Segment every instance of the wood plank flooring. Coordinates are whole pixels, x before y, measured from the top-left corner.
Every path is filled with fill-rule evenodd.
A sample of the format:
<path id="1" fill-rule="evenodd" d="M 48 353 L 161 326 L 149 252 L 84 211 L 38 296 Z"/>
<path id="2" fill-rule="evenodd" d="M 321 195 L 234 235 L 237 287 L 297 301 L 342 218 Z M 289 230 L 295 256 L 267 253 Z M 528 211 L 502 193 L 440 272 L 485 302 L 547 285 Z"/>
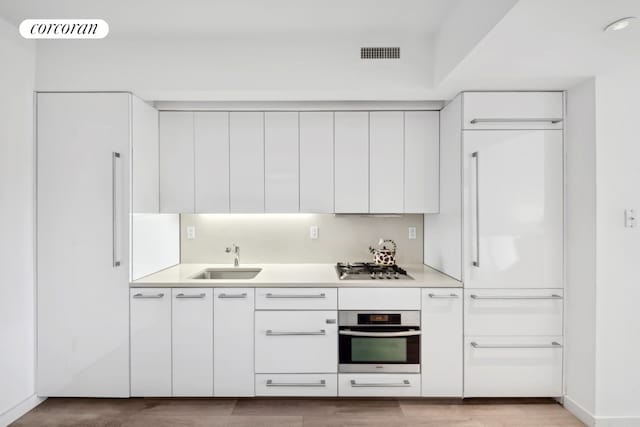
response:
<path id="1" fill-rule="evenodd" d="M 255 398 L 237 399 L 214 398 L 210 399 L 153 399 L 147 398 L 111 399 L 50 398 L 11 425 L 16 427 L 35 426 L 141 427 L 206 426 L 259 427 L 264 426 L 295 427 L 353 426 L 386 427 L 413 426 L 446 427 L 540 427 L 583 426 L 576 418 L 553 400 L 541 399 L 510 399 L 506 400 L 486 399 L 455 400 L 443 399 L 372 399 Z"/>

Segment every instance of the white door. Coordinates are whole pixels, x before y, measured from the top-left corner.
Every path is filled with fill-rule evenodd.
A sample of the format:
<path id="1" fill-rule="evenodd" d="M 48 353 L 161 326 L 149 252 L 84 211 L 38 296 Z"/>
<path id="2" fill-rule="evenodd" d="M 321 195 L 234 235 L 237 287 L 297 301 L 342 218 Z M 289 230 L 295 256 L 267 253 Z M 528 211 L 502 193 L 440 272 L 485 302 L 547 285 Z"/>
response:
<path id="1" fill-rule="evenodd" d="M 160 132 L 160 213 L 194 213 L 194 128 L 194 114 L 190 112 L 159 112 Z"/>
<path id="2" fill-rule="evenodd" d="M 404 127 L 402 112 L 370 112 L 370 180 L 369 184 L 370 198 L 370 213 L 402 213 L 404 209 Z"/>
<path id="3" fill-rule="evenodd" d="M 159 207 L 159 115 L 158 111 L 137 97 L 132 96 L 132 123 L 131 127 L 132 173 L 131 183 L 132 193 L 132 213 L 159 213 Z"/>
<path id="4" fill-rule="evenodd" d="M 335 213 L 367 213 L 369 209 L 369 112 L 335 112 Z"/>
<path id="5" fill-rule="evenodd" d="M 439 209 L 439 111 L 406 111 L 404 120 L 404 213 L 437 213 Z"/>
<path id="6" fill-rule="evenodd" d="M 337 354 L 338 337 L 337 332 L 337 311 L 256 311 L 255 316 L 255 325 L 256 373 L 327 373 L 336 372 L 338 363 Z"/>
<path id="7" fill-rule="evenodd" d="M 463 156 L 464 246 L 464 283 L 467 288 L 562 288 L 563 243 L 563 162 L 562 131 L 552 130 L 517 131 L 465 131 Z"/>
<path id="8" fill-rule="evenodd" d="M 129 395 L 128 283 L 129 269 L 128 239 L 129 233 L 129 181 L 130 95 L 122 93 L 39 93 L 37 97 L 37 296 L 37 359 L 36 392 L 40 396 L 125 397 Z"/>
<path id="9" fill-rule="evenodd" d="M 463 299 L 462 289 L 433 288 L 431 289 L 422 289 L 421 329 L 422 333 L 421 350 L 422 395 L 434 397 L 462 397 L 463 377 L 463 349 L 462 345 L 463 331 L 463 319 L 462 315 Z"/>
<path id="10" fill-rule="evenodd" d="M 152 396 L 159 397 L 172 396 L 172 362 L 171 323 L 171 288 L 133 288 L 129 291 L 131 296 L 130 307 L 130 329 L 131 351 L 130 361 L 131 369 L 131 396 L 140 397 Z"/>
<path id="11" fill-rule="evenodd" d="M 214 390 L 214 396 L 254 396 L 254 288 L 215 288 L 214 293 Z"/>
<path id="12" fill-rule="evenodd" d="M 299 211 L 299 135 L 298 112 L 265 112 L 265 211 L 272 213 L 290 213 Z"/>
<path id="13" fill-rule="evenodd" d="M 230 211 L 234 213 L 260 213 L 264 211 L 264 112 L 230 112 Z"/>
<path id="14" fill-rule="evenodd" d="M 194 116 L 194 135 L 195 213 L 229 213 L 229 112 L 196 112 Z"/>
<path id="15" fill-rule="evenodd" d="M 332 112 L 300 112 L 300 212 L 319 213 L 334 213 L 334 118 Z"/>
<path id="16" fill-rule="evenodd" d="M 213 327 L 213 288 L 173 288 L 172 294 L 172 396 L 213 396 L 213 352 L 214 348 Z"/>

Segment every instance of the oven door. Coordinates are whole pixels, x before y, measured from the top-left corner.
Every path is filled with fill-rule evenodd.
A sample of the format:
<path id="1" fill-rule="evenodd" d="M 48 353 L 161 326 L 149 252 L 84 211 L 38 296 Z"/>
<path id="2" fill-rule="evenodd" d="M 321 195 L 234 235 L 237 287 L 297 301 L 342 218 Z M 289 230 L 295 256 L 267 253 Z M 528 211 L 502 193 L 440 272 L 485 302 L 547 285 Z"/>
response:
<path id="1" fill-rule="evenodd" d="M 339 329 L 339 371 L 354 373 L 389 372 L 420 373 L 420 330 L 416 327 L 409 328 L 405 327 L 350 327 L 344 326 Z"/>

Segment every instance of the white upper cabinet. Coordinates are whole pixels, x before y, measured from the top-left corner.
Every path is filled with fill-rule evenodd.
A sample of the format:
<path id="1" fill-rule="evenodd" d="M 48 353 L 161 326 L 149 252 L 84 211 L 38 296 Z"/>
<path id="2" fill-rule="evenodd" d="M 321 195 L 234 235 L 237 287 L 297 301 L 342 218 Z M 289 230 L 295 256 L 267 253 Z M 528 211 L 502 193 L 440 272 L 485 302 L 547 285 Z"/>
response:
<path id="1" fill-rule="evenodd" d="M 229 112 L 196 112 L 194 116 L 194 139 L 195 209 L 195 213 L 229 213 Z"/>
<path id="2" fill-rule="evenodd" d="M 330 112 L 300 112 L 300 211 L 314 213 L 334 213 L 334 114 Z"/>
<path id="3" fill-rule="evenodd" d="M 159 213 L 159 146 L 158 123 L 158 111 L 133 95 L 132 100 L 132 169 L 132 213 Z"/>
<path id="4" fill-rule="evenodd" d="M 563 92 L 466 92 L 463 96 L 463 129 L 563 129 Z"/>
<path id="5" fill-rule="evenodd" d="M 230 211 L 234 213 L 260 213 L 265 211 L 264 193 L 264 112 L 230 112 Z"/>
<path id="6" fill-rule="evenodd" d="M 467 288 L 563 288 L 563 159 L 562 130 L 514 130 L 503 131 L 465 132 L 463 158 L 464 241 L 464 283 Z"/>
<path id="7" fill-rule="evenodd" d="M 404 209 L 404 142 L 404 122 L 403 112 L 370 112 L 370 178 L 369 187 L 370 193 L 369 212 L 374 213 L 402 213 Z"/>
<path id="8" fill-rule="evenodd" d="M 335 112 L 335 213 L 365 213 L 369 211 L 369 112 Z"/>
<path id="9" fill-rule="evenodd" d="M 404 213 L 437 213 L 439 209 L 439 111 L 409 111 L 404 113 Z"/>
<path id="10" fill-rule="evenodd" d="M 194 213 L 194 114 L 190 112 L 160 112 L 160 213 Z"/>
<path id="11" fill-rule="evenodd" d="M 275 213 L 290 213 L 299 211 L 299 136 L 298 112 L 265 112 L 265 211 Z"/>

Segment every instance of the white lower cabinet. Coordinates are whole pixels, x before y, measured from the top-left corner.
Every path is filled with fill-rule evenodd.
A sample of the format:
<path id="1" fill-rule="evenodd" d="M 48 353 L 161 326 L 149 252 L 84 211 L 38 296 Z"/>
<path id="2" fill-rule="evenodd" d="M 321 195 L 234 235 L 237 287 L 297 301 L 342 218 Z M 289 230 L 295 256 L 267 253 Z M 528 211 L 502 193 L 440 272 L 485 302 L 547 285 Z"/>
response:
<path id="1" fill-rule="evenodd" d="M 130 289 L 130 307 L 131 373 L 130 383 L 131 387 L 131 397 L 144 396 L 164 397 L 172 395 L 172 364 L 171 353 L 172 349 L 171 336 L 171 289 L 153 288 L 146 288 L 142 289 Z"/>
<path id="2" fill-rule="evenodd" d="M 255 316 L 255 373 L 337 373 L 338 358 L 337 311 L 256 311 Z"/>
<path id="3" fill-rule="evenodd" d="M 377 396 L 400 397 L 415 397 L 420 396 L 421 392 L 420 382 L 421 382 L 420 374 L 377 374 L 338 374 L 338 392 L 339 396 Z"/>
<path id="4" fill-rule="evenodd" d="M 213 305 L 212 296 L 214 291 L 210 288 L 172 288 L 172 396 L 213 396 L 213 350 L 214 346 L 213 331 Z"/>
<path id="5" fill-rule="evenodd" d="M 331 373 L 329 374 L 257 374 L 255 378 L 256 392 L 256 396 L 337 396 L 337 374 Z"/>
<path id="6" fill-rule="evenodd" d="M 421 352 L 422 396 L 435 397 L 458 397 L 463 395 L 463 349 L 462 345 L 463 329 L 462 309 L 463 303 L 463 289 L 437 289 L 422 289 L 422 302 L 421 329 L 422 333 Z"/>
<path id="7" fill-rule="evenodd" d="M 213 363 L 214 375 L 214 395 L 231 397 L 242 396 L 254 396 L 254 288 L 215 288 L 214 293 L 214 359 Z"/>
<path id="8" fill-rule="evenodd" d="M 465 338 L 464 397 L 545 397 L 562 395 L 562 377 L 563 341 L 561 336 L 505 337 L 478 336 Z"/>

